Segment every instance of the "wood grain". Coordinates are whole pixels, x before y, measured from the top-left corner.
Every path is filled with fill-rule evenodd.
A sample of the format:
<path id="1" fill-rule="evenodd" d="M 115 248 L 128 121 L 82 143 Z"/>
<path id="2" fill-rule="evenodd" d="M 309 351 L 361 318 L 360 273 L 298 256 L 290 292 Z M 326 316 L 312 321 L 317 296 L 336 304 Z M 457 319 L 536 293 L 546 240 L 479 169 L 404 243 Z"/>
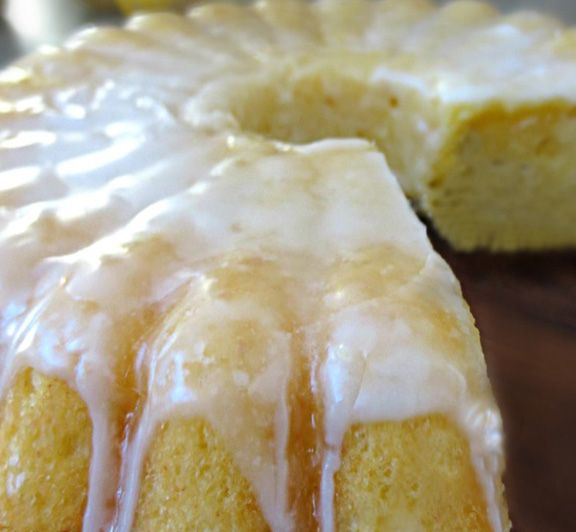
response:
<path id="1" fill-rule="evenodd" d="M 510 510 L 515 532 L 563 532 L 576 531 L 576 252 L 507 255 L 482 253 L 460 254 L 453 251 L 436 236 L 432 235 L 435 247 L 450 264 L 459 278 L 480 330 L 489 372 L 503 416 L 506 436 L 507 470 L 505 481 Z"/>

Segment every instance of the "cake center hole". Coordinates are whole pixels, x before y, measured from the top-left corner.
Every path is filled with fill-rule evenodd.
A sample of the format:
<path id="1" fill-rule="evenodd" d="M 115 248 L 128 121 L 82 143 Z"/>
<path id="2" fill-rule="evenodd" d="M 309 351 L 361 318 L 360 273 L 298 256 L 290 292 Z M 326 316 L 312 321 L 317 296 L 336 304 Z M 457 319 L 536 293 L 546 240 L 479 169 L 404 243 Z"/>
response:
<path id="1" fill-rule="evenodd" d="M 216 108 L 232 118 L 237 128 L 246 133 L 252 133 L 268 138 L 290 143 L 301 144 L 329 138 L 362 138 L 373 142 L 385 155 L 391 168 L 404 183 L 415 178 L 419 166 L 417 160 L 427 143 L 427 134 L 435 117 L 426 114 L 418 91 L 390 81 L 374 80 L 370 71 L 343 72 L 336 62 L 322 68 L 293 68 L 279 67 L 275 72 L 231 82 L 220 89 L 220 94 L 210 96 L 212 109 Z"/>
<path id="2" fill-rule="evenodd" d="M 328 138 L 355 137 L 365 138 L 376 141 L 385 141 L 386 125 L 390 119 L 390 113 L 398 107 L 398 97 L 394 95 L 382 95 L 382 101 L 375 101 L 366 94 L 364 84 L 351 78 L 339 76 L 330 76 L 310 75 L 296 78 L 284 77 L 270 83 L 263 80 L 253 80 L 247 90 L 236 92 L 230 103 L 230 111 L 242 130 L 289 143 L 306 143 Z"/>

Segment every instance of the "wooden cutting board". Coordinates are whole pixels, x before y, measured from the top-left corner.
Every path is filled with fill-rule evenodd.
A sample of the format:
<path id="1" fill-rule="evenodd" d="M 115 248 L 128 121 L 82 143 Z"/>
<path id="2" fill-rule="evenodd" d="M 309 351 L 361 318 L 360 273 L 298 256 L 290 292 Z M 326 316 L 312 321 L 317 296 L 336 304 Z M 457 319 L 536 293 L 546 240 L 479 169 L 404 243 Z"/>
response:
<path id="1" fill-rule="evenodd" d="M 461 282 L 464 294 L 471 307 L 480 331 L 490 376 L 502 412 L 506 437 L 507 469 L 505 480 L 510 511 L 515 532 L 576 532 L 576 252 L 501 255 L 483 253 L 463 254 L 454 252 L 436 236 L 432 235 L 434 246 L 450 264 Z"/>

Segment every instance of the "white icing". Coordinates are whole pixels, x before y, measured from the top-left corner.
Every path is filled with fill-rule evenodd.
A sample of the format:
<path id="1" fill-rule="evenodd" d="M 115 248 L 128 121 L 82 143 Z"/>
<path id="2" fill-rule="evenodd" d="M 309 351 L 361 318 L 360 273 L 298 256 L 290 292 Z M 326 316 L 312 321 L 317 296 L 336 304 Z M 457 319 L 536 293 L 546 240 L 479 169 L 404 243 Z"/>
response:
<path id="1" fill-rule="evenodd" d="M 496 487 L 502 469 L 500 420 L 490 395 L 482 357 L 472 324 L 452 274 L 436 255 L 382 157 L 364 140 L 329 140 L 297 147 L 244 135 L 228 109 L 206 108 L 202 90 L 211 80 L 252 75 L 278 59 L 277 46 L 298 54 L 325 52 L 325 42 L 296 31 L 288 36 L 252 38 L 245 27 L 228 26 L 224 35 L 196 14 L 190 19 L 160 15 L 133 20 L 130 31 L 98 30 L 81 34 L 61 50 L 30 58 L 3 73 L 0 93 L 0 260 L 1 390 L 4 395 L 17 371 L 27 366 L 65 379 L 86 401 L 93 423 L 93 453 L 84 530 L 129 530 L 133 524 L 141 473 L 152 437 L 160 423 L 174 416 L 204 416 L 229 442 L 236 462 L 251 483 L 265 517 L 275 530 L 295 529 L 289 498 L 290 470 L 286 457 L 290 414 L 288 395 L 297 335 L 302 334 L 310 352 L 311 393 L 324 403 L 320 517 L 323 530 L 333 529 L 333 473 L 339 468 L 341 440 L 351 424 L 403 419 L 431 412 L 444 412 L 469 435 L 472 459 L 485 492 L 494 531 L 505 527 Z M 478 23 L 459 47 L 432 27 L 419 26 L 408 12 L 394 35 L 369 28 L 351 45 L 357 53 L 382 49 L 382 62 L 371 69 L 367 85 L 394 84 L 449 103 L 504 97 L 510 105 L 533 98 L 574 97 L 574 78 L 565 74 L 568 59 L 549 61 L 548 34 L 518 31 L 515 27 Z M 159 317 L 172 314 L 188 327 L 144 330 L 134 365 L 145 406 L 124 444 L 119 465 L 111 448 L 119 443 L 110 411 L 118 390 L 116 356 L 123 339 L 123 325 L 144 309 Z M 247 295 L 232 302 L 212 295 L 213 271 L 221 264 L 234 264 L 239 255 L 272 264 L 293 285 L 293 328 L 285 327 L 281 311 L 270 301 Z M 386 249 L 391 254 L 382 271 L 404 261 L 418 268 L 376 295 L 355 300 L 352 280 L 331 291 L 325 284 L 332 271 L 372 249 Z M 245 318 L 268 333 L 260 368 L 225 368 L 207 352 L 207 331 L 230 326 Z M 450 352 L 453 339 L 418 306 L 431 293 L 459 325 L 453 333 L 462 351 Z M 258 427 L 257 420 L 274 429 L 274 445 L 248 443 L 242 430 Z M 428 137 L 427 151 L 436 149 L 439 129 L 421 119 L 415 127 Z M 21 488 L 24 477 L 9 477 L 9 493 Z M 498 52 L 516 42 L 518 51 L 514 57 Z M 471 48 L 487 61 L 469 61 Z M 226 427 L 232 415 L 246 424 Z M 552 73 L 557 83 L 539 83 Z M 402 59 L 391 61 L 392 51 Z"/>

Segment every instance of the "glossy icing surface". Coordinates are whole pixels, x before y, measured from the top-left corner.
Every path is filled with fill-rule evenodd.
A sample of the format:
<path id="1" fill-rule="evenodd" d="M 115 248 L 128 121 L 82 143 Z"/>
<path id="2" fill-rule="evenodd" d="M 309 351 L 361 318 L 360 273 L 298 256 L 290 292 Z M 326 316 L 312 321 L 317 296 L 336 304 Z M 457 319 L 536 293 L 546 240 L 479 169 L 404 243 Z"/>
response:
<path id="1" fill-rule="evenodd" d="M 175 415 L 204 417 L 231 442 L 235 459 L 253 486 L 264 515 L 275 530 L 294 528 L 288 495 L 291 472 L 286 459 L 291 404 L 287 390 L 300 365 L 309 376 L 311 398 L 323 407 L 320 517 L 324 530 L 333 528 L 333 477 L 344 432 L 353 424 L 402 419 L 431 412 L 442 412 L 454 419 L 470 438 L 472 458 L 485 491 L 494 530 L 504 527 L 495 489 L 502 469 L 500 419 L 490 394 L 477 334 L 454 277 L 433 249 L 381 155 L 364 141 L 334 140 L 296 146 L 245 134 L 228 110 L 205 106 L 205 94 L 265 68 L 278 51 L 321 57 L 330 47 L 380 53 L 369 76 L 376 83 L 393 78 L 449 100 L 505 93 L 520 98 L 515 82 L 524 85 L 544 73 L 497 53 L 511 38 L 544 57 L 562 40 L 555 23 L 530 15 L 497 19 L 489 7 L 469 2 L 436 13 L 420 2 L 357 3 L 357 20 L 344 29 L 337 25 L 346 4 L 325 2 L 308 7 L 297 3 L 261 4 L 253 8 L 201 8 L 186 18 L 166 14 L 133 19 L 128 30 L 99 29 L 75 37 L 62 50 L 47 50 L 3 72 L 0 87 L 0 310 L 3 392 L 20 369 L 29 366 L 66 380 L 86 400 L 93 422 L 93 453 L 84 530 L 127 530 L 132 523 L 143 459 L 157 424 Z M 479 47 L 492 65 L 454 75 L 453 62 L 469 64 L 465 51 L 444 35 L 456 23 L 471 33 L 469 46 Z M 557 85 L 535 88 L 530 97 L 573 91 L 573 80 L 564 76 Z M 249 333 L 255 351 L 232 354 L 221 348 Z M 112 449 L 124 436 L 116 428 L 118 417 L 131 417 L 120 458 Z M 422 73 L 415 57 L 440 65 Z M 398 24 L 383 25 L 382 18 L 396 16 Z M 244 277 L 257 280 L 243 290 Z M 407 27 L 414 28 L 401 40 L 399 34 Z M 113 509 L 105 501 L 117 498 Z"/>

